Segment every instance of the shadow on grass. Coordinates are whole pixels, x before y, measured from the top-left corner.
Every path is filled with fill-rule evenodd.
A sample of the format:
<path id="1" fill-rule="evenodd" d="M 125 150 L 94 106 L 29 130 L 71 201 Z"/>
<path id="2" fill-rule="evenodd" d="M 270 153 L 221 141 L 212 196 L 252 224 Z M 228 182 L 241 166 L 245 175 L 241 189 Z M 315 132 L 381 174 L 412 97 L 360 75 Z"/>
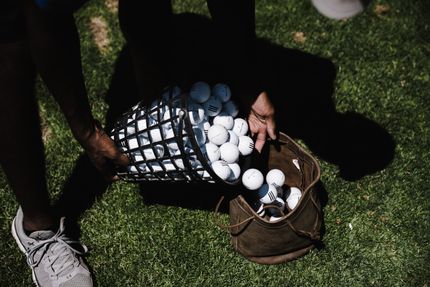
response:
<path id="1" fill-rule="evenodd" d="M 276 109 L 278 129 L 293 138 L 302 140 L 315 156 L 338 166 L 340 175 L 344 180 L 356 180 L 385 168 L 391 161 L 394 155 L 395 142 L 389 133 L 376 123 L 353 111 L 342 113 L 337 113 L 332 99 L 334 82 L 336 77 L 336 68 L 330 60 L 299 51 L 285 48 L 271 43 L 259 38 L 257 50 L 264 60 L 256 73 L 263 78 Z M 228 79 L 219 73 L 221 56 L 214 49 L 211 22 L 208 18 L 192 14 L 175 15 L 176 43 L 175 49 L 177 56 L 174 64 L 182 78 L 178 83 L 183 90 L 189 90 L 189 84 L 201 80 L 214 84 L 222 80 L 234 87 L 234 83 L 247 82 L 251 79 L 243 78 L 241 73 L 234 74 L 234 78 Z M 191 209 L 202 209 L 213 211 L 221 196 L 227 197 L 220 211 L 227 212 L 228 198 L 233 198 L 243 191 L 220 184 L 145 183 L 140 185 L 141 194 L 145 203 L 178 206 Z M 69 218 L 70 223 L 76 222 L 81 213 L 90 208 L 96 198 L 102 195 L 108 186 L 91 164 L 86 156 L 82 156 L 77 162 L 72 174 L 64 187 L 64 191 L 57 204 L 58 210 Z M 139 101 L 129 50 L 126 45 L 118 56 L 106 100 L 109 107 L 106 117 L 106 130 L 110 130 L 117 119 L 127 110 Z M 321 182 L 319 187 L 323 205 L 329 200 L 324 187 Z M 79 235 L 79 229 L 76 225 L 75 233 Z"/>

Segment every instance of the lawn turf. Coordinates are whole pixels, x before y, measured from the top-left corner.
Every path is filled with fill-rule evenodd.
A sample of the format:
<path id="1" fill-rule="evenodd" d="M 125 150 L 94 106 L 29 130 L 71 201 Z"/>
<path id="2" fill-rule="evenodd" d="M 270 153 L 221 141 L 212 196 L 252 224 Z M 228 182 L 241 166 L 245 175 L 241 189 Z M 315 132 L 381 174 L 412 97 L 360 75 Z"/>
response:
<path id="1" fill-rule="evenodd" d="M 233 251 L 229 244 L 228 235 L 213 224 L 211 210 L 194 209 L 158 204 L 145 204 L 135 184 L 120 182 L 111 185 L 108 189 L 80 219 L 82 240 L 91 250 L 88 260 L 99 286 L 430 286 L 430 206 L 429 202 L 430 138 L 430 39 L 429 5 L 427 1 L 374 1 L 363 14 L 345 21 L 333 21 L 318 14 L 309 1 L 264 1 L 256 2 L 257 35 L 283 47 L 295 49 L 330 60 L 336 67 L 335 91 L 332 96 L 337 112 L 353 111 L 375 122 L 389 133 L 396 143 L 394 157 L 388 167 L 354 181 L 343 180 L 339 175 L 337 166 L 317 156 L 322 172 L 322 181 L 328 194 L 328 202 L 324 209 L 325 222 L 324 249 L 315 249 L 300 259 L 284 264 L 268 266 L 251 263 Z M 124 43 L 118 24 L 116 11 L 112 6 L 113 1 L 98 0 L 90 3 L 77 12 L 76 17 L 81 36 L 83 68 L 89 96 L 95 116 L 103 122 L 108 108 L 104 97 L 107 92 L 117 56 Z M 73 138 L 59 109 L 44 86 L 39 81 L 37 88 L 46 146 L 48 186 L 54 199 L 60 196 L 64 183 L 71 173 L 82 150 Z M 10 233 L 10 225 L 18 206 L 4 176 L 0 173 L 0 203 L 2 207 L 0 215 L 0 286 L 31 286 L 31 274 Z M 109 43 L 106 48 L 100 50 L 95 43 L 90 27 L 93 16 L 107 22 Z M 209 16 L 205 1 L 178 0 L 173 2 L 175 13 L 190 12 Z M 381 14 L 381 7 L 389 8 Z M 225 213 L 221 219 L 227 220 Z"/>

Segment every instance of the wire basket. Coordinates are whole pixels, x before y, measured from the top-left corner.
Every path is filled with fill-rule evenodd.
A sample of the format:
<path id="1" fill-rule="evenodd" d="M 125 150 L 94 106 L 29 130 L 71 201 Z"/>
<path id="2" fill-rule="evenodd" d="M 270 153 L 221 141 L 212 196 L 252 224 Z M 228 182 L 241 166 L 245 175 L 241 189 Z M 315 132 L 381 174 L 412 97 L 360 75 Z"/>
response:
<path id="1" fill-rule="evenodd" d="M 131 163 L 126 167 L 117 167 L 117 174 L 122 180 L 134 182 L 149 181 L 172 181 L 205 182 L 213 183 L 222 182 L 232 186 L 240 183 L 240 177 L 234 180 L 224 180 L 216 174 L 210 165 L 208 159 L 204 154 L 204 147 L 200 140 L 207 137 L 207 129 L 196 128 L 191 123 L 188 108 L 189 102 L 187 94 L 181 94 L 171 86 L 163 92 L 163 96 L 160 100 L 156 100 L 148 107 L 140 102 L 125 112 L 115 124 L 111 132 L 111 137 L 121 151 L 129 157 Z M 246 166 L 249 161 L 245 158 L 239 161 L 239 165 Z"/>

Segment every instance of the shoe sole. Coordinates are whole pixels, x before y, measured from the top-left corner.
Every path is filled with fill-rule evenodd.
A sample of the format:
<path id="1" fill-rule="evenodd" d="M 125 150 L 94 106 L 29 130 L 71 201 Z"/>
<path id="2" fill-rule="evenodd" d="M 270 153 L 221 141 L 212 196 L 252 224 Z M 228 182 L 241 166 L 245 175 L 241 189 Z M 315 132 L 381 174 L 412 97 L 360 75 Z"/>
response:
<path id="1" fill-rule="evenodd" d="M 26 255 L 27 255 L 27 253 L 24 246 L 21 242 L 17 234 L 15 227 L 15 219 L 14 217 L 12 224 L 11 232 L 14 238 L 17 243 L 20 250 Z M 40 286 L 37 282 L 34 271 L 32 267 L 30 267 L 32 271 L 32 279 L 34 283 L 35 283 L 37 287 L 41 287 Z"/>

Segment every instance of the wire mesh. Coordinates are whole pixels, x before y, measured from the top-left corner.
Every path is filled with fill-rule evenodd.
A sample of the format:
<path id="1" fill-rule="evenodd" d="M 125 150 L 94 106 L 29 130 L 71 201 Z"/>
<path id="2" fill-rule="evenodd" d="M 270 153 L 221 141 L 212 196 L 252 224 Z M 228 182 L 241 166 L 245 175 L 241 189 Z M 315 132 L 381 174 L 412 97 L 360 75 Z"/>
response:
<path id="1" fill-rule="evenodd" d="M 118 119 L 111 132 L 111 137 L 122 152 L 130 158 L 130 164 L 126 167 L 117 167 L 117 174 L 122 180 L 135 182 L 146 181 L 176 181 L 199 182 L 222 182 L 233 186 L 240 182 L 239 178 L 232 181 L 221 179 L 213 170 L 204 152 L 204 147 L 199 139 L 207 137 L 207 131 L 197 128 L 191 124 L 188 111 L 189 103 L 187 94 L 180 94 L 171 86 L 164 93 L 162 99 L 153 101 L 151 105 L 147 106 L 140 102 L 131 108 Z M 242 160 L 241 164 L 246 166 L 246 161 Z"/>

